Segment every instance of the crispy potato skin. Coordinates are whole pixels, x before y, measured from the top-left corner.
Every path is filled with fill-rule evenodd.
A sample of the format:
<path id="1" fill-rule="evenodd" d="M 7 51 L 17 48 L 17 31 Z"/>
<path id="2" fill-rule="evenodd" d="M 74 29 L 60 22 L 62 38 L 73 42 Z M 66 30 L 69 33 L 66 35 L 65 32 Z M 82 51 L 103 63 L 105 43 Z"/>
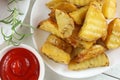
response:
<path id="1" fill-rule="evenodd" d="M 114 49 L 120 47 L 120 19 L 118 18 L 117 18 L 112 21 L 110 23 L 108 27 L 109 27 L 108 30 L 108 35 L 105 43 L 106 43 L 107 48 L 110 49 Z"/>

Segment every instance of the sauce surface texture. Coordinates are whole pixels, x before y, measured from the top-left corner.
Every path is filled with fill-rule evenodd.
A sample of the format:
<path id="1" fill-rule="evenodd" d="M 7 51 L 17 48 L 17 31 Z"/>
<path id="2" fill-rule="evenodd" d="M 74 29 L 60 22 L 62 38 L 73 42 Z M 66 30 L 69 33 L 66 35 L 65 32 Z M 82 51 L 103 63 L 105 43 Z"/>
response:
<path id="1" fill-rule="evenodd" d="M 2 80 L 38 80 L 39 74 L 39 63 L 37 59 L 34 54 L 30 51 L 26 49 L 22 48 L 16 48 L 9 50 L 3 57 L 0 62 L 0 76 Z"/>

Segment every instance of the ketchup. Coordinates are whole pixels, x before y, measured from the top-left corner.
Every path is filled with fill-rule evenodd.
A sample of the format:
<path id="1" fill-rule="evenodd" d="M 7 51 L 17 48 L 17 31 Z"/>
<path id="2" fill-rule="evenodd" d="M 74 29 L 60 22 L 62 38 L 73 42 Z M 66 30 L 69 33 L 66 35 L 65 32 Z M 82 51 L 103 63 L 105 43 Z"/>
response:
<path id="1" fill-rule="evenodd" d="M 6 53 L 3 57 L 0 63 L 0 76 L 2 80 L 38 80 L 39 74 L 39 64 L 37 59 L 34 54 L 30 51 L 26 49 L 22 48 L 15 48 L 11 50 Z"/>

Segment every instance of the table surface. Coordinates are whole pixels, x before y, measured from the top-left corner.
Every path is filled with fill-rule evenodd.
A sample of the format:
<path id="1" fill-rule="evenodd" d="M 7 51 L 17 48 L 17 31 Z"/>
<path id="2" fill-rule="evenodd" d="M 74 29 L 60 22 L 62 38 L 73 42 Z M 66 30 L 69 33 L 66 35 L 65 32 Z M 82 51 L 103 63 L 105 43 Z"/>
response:
<path id="1" fill-rule="evenodd" d="M 120 65 L 120 64 L 116 66 L 115 66 L 108 71 L 93 77 L 88 78 L 84 79 L 73 79 L 67 78 L 57 74 L 51 70 L 51 69 L 46 66 L 45 67 L 46 71 L 45 72 L 45 76 L 44 80 L 120 80 L 120 67 L 119 69 Z M 29 24 L 30 22 L 30 16 L 33 4 L 34 4 L 35 0 L 31 0 L 31 1 L 30 5 L 29 10 L 25 19 L 24 22 L 25 23 Z M 32 36 L 28 36 L 30 37 L 25 37 L 27 38 L 23 39 L 22 43 L 29 45 L 33 47 L 34 47 L 32 39 Z M 30 33 L 30 29 L 24 27 L 19 31 L 23 32 Z M 1 49 L 1 45 L 0 47 Z"/>

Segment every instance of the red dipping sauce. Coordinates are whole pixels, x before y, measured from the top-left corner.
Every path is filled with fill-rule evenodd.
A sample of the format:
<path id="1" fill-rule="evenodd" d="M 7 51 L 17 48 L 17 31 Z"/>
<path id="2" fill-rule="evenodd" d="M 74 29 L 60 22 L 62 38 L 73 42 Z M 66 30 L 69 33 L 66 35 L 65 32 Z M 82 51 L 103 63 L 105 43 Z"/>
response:
<path id="1" fill-rule="evenodd" d="M 39 74 L 39 63 L 35 55 L 30 51 L 26 49 L 22 48 L 15 48 L 11 50 L 6 53 L 1 60 L 0 65 L 0 76 L 2 80 L 38 80 Z"/>

